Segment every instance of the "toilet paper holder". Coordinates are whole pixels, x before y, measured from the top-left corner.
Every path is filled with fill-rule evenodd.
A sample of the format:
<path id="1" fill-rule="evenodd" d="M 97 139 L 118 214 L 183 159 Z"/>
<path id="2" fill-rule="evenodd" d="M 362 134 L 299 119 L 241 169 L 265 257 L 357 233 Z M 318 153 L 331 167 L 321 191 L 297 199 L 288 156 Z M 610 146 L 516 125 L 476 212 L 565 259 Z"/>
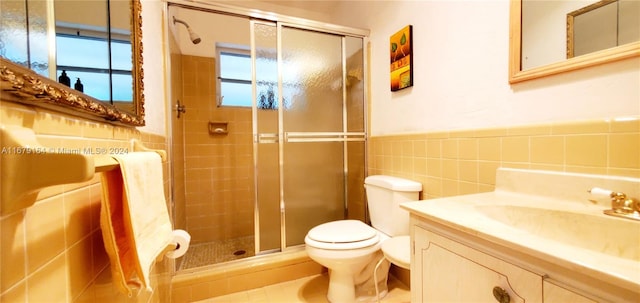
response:
<path id="1" fill-rule="evenodd" d="M 5 214 L 29 207 L 36 202 L 38 193 L 44 188 L 50 186 L 90 181 L 96 173 L 111 170 L 117 168 L 119 163 L 108 154 L 123 153 L 130 151 L 154 151 L 159 154 L 163 162 L 167 159 L 166 151 L 147 148 L 139 140 L 131 139 L 129 148 L 66 148 L 46 147 L 39 143 L 33 130 L 28 128 L 12 125 L 0 125 L 0 155 L 2 163 L 1 176 L 1 191 L 0 198 L 2 202 L 0 206 L 0 213 Z"/>

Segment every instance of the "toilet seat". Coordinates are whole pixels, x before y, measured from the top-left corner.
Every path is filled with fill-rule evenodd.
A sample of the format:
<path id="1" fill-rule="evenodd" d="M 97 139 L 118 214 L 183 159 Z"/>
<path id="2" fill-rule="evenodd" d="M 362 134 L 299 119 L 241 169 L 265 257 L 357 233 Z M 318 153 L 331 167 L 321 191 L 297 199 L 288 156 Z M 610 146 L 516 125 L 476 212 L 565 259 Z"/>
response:
<path id="1" fill-rule="evenodd" d="M 337 250 L 341 250 L 356 249 L 366 247 L 377 244 L 380 240 L 377 230 L 366 224 L 357 220 L 338 220 L 319 225 L 311 229 L 308 233 L 305 239 L 306 244 L 317 248 Z"/>

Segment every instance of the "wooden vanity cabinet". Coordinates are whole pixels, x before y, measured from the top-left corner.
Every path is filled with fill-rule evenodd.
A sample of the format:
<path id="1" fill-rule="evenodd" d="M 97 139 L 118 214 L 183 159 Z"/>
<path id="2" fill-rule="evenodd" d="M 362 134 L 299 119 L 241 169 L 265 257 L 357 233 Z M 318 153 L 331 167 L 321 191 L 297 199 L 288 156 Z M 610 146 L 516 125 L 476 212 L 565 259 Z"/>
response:
<path id="1" fill-rule="evenodd" d="M 531 303 L 543 302 L 548 303 L 593 303 L 598 302 L 551 280 L 546 280 L 544 273 L 537 273 L 492 255 L 470 246 L 467 242 L 460 241 L 444 232 L 428 229 L 414 222 L 421 222 L 412 220 L 412 229 L 411 292 L 411 302 L 459 302 L 488 303 L 499 302 L 520 303 L 524 302 Z"/>
<path id="2" fill-rule="evenodd" d="M 413 225 L 414 247 L 411 266 L 412 296 L 412 302 L 509 302 L 513 303 L 528 302 L 542 302 L 542 294 L 543 280 L 542 276 L 501 260 L 418 226 Z"/>

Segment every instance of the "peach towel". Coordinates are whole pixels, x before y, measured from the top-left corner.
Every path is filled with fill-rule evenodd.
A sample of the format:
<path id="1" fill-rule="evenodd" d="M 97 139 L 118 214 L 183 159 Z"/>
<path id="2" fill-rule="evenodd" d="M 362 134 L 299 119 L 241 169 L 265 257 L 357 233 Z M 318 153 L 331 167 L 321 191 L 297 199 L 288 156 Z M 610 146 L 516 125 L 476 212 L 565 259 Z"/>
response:
<path id="1" fill-rule="evenodd" d="M 164 193 L 162 165 L 160 157 L 156 152 L 136 152 L 123 155 L 114 156 L 121 167 L 102 173 L 102 186 L 103 192 L 100 224 L 102 229 L 104 245 L 111 262 L 111 269 L 114 283 L 120 291 L 132 297 L 136 288 L 145 288 L 150 289 L 149 272 L 156 259 L 163 255 L 172 240 L 172 228 L 166 204 Z"/>

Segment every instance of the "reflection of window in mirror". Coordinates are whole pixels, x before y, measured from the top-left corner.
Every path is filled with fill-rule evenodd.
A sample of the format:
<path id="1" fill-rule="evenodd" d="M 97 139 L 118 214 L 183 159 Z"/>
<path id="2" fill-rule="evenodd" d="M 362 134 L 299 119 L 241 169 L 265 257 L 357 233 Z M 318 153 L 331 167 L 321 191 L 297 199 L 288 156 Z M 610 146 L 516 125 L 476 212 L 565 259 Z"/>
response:
<path id="1" fill-rule="evenodd" d="M 634 1 L 603 0 L 569 13 L 567 16 L 567 58 L 570 58 L 606 49 L 640 40 L 640 2 Z"/>
<path id="2" fill-rule="evenodd" d="M 55 58 L 57 81 L 64 70 L 70 81 L 70 87 L 77 89 L 76 83 L 81 84 L 83 93 L 102 101 L 109 102 L 113 104 L 125 104 L 128 110 L 133 112 L 132 104 L 133 100 L 133 84 L 132 68 L 133 70 L 129 6 L 129 1 L 60 1 L 54 1 L 56 46 Z"/>
<path id="3" fill-rule="evenodd" d="M 70 35 L 61 33 L 58 27 L 56 37 L 56 46 L 57 76 L 61 75 L 63 70 L 70 79 L 72 89 L 78 78 L 83 85 L 83 93 L 103 101 L 125 101 L 132 102 L 133 98 L 132 83 L 132 77 L 131 46 L 130 41 L 111 40 L 111 67 L 109 63 L 108 43 L 106 38 L 93 37 L 85 35 Z M 110 82 L 109 77 L 110 71 L 113 76 L 111 87 L 105 84 Z"/>

